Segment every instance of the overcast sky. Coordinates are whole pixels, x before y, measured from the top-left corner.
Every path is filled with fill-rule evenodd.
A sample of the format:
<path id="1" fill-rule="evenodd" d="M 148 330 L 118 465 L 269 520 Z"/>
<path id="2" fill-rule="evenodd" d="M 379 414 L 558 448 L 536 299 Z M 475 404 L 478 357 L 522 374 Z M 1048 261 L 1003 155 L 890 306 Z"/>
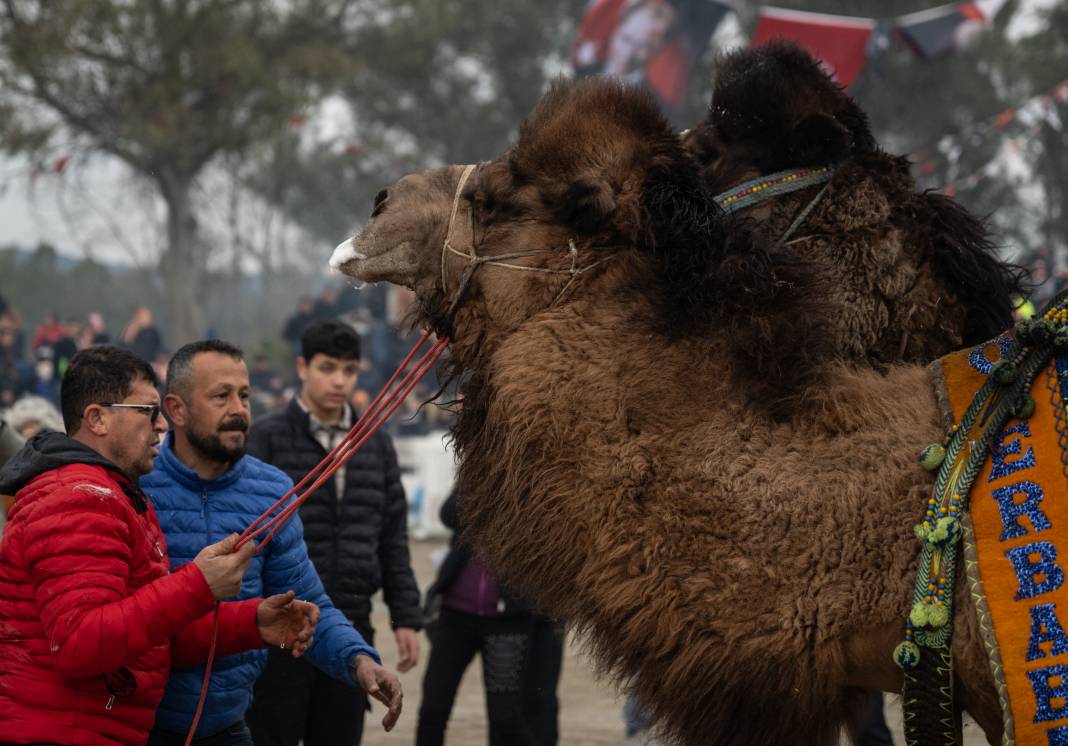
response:
<path id="1" fill-rule="evenodd" d="M 18 160 L 0 159 L 0 245 L 14 244 L 28 249 L 43 241 L 51 243 L 63 254 L 74 257 L 92 256 L 103 261 L 127 263 L 150 263 L 157 256 L 160 247 L 163 210 L 151 184 L 139 179 L 114 159 L 99 157 L 86 164 L 73 164 L 63 174 L 47 173 L 31 176 L 27 164 Z M 1010 37 L 1028 36 L 1036 30 L 1038 10 L 1059 0 L 1024 0 L 1009 29 Z M 323 247 L 328 256 L 331 247 Z"/>

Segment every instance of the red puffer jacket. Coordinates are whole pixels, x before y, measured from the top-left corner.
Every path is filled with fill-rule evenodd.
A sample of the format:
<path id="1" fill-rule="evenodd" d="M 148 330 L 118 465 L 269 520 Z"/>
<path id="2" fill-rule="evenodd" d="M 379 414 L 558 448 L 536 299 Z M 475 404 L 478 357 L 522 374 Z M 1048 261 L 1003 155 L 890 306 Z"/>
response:
<path id="1" fill-rule="evenodd" d="M 0 546 L 0 743 L 55 743 L 73 746 L 107 746 L 145 743 L 172 664 L 193 665 L 206 659 L 212 624 L 213 597 L 202 574 L 192 562 L 170 575 L 164 539 L 152 507 L 141 492 L 101 455 L 63 435 L 34 438 L 0 473 L 0 487 L 21 483 Z M 259 599 L 222 605 L 217 655 L 223 655 L 263 646 L 254 620 Z"/>

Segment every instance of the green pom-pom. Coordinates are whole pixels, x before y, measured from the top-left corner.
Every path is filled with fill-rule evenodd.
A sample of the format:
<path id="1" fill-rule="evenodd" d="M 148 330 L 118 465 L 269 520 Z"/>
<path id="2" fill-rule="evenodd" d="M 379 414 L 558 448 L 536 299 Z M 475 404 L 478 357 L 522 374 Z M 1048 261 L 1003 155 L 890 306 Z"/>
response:
<path id="1" fill-rule="evenodd" d="M 1041 333 L 1042 322 L 1038 319 L 1024 319 L 1016 325 L 1016 338 L 1026 345 L 1033 345 L 1039 341 L 1038 337 Z"/>
<path id="2" fill-rule="evenodd" d="M 1015 365 L 1007 360 L 999 360 L 992 365 L 989 375 L 994 382 L 1000 385 L 1007 385 L 1013 382 L 1017 376 L 1017 370 Z"/>
<path id="3" fill-rule="evenodd" d="M 914 604 L 909 615 L 909 622 L 913 627 L 920 628 L 927 626 L 929 618 L 928 613 L 929 605 L 921 601 Z"/>
<path id="4" fill-rule="evenodd" d="M 927 541 L 930 531 L 930 526 L 926 523 L 919 523 L 914 528 L 914 535 L 921 541 Z"/>
<path id="5" fill-rule="evenodd" d="M 1063 350 L 1068 347 L 1068 326 L 1059 326 L 1054 333 L 1052 341 L 1054 347 L 1058 350 Z"/>
<path id="6" fill-rule="evenodd" d="M 945 626 L 949 620 L 949 611 L 945 605 L 933 605 L 928 609 L 927 616 L 927 622 L 930 627 L 938 629 Z"/>
<path id="7" fill-rule="evenodd" d="M 1031 417 L 1035 410 L 1036 403 L 1033 397 L 1029 396 L 1025 396 L 1015 405 L 1013 413 L 1016 418 L 1021 419 L 1027 419 Z"/>
<path id="8" fill-rule="evenodd" d="M 919 647 L 912 641 L 906 640 L 899 644 L 895 649 L 893 653 L 893 657 L 895 664 L 904 670 L 911 670 L 919 663 L 920 655 Z"/>
<path id="9" fill-rule="evenodd" d="M 946 450 L 941 444 L 932 444 L 924 448 L 919 457 L 920 464 L 926 471 L 935 471 L 941 466 L 946 456 Z"/>
<path id="10" fill-rule="evenodd" d="M 1053 338 L 1057 326 L 1054 322 L 1044 319 L 1024 319 L 1016 326 L 1016 337 L 1025 344 L 1035 346 L 1048 344 Z"/>

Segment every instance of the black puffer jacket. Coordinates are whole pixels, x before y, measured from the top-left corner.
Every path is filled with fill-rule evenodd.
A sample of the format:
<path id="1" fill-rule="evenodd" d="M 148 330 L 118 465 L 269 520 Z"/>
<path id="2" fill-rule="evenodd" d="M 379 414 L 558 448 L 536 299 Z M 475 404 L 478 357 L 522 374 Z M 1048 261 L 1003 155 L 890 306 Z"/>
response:
<path id="1" fill-rule="evenodd" d="M 407 534 L 407 503 L 400 477 L 395 451 L 389 436 L 379 431 L 347 462 L 344 494 L 339 502 L 332 477 L 319 487 L 299 509 L 308 552 L 332 601 L 369 640 L 371 596 L 382 588 L 393 626 L 420 629 L 423 625 L 419 590 L 411 568 Z M 325 457 L 326 452 L 310 431 L 309 416 L 294 398 L 287 407 L 256 422 L 250 430 L 247 445 L 250 454 L 285 471 L 296 484 Z"/>

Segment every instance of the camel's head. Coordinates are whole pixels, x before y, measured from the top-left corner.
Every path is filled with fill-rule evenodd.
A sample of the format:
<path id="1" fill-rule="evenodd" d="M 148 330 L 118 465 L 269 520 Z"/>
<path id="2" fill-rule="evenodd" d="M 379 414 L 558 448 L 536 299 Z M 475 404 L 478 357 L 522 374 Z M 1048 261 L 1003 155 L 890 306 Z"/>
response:
<path id="1" fill-rule="evenodd" d="M 642 90 L 606 79 L 556 82 L 522 124 L 517 142 L 497 159 L 468 167 L 455 165 L 408 176 L 378 194 L 369 223 L 356 237 L 338 247 L 331 262 L 334 268 L 367 282 L 388 281 L 414 288 L 427 324 L 456 340 L 466 331 L 481 334 L 494 330 L 511 330 L 542 310 L 563 306 L 587 295 L 591 283 L 620 274 L 616 267 L 645 262 L 652 268 L 648 281 L 694 283 L 696 264 L 710 261 L 719 215 L 701 185 L 697 167 L 651 97 Z"/>
<path id="2" fill-rule="evenodd" d="M 786 42 L 773 42 L 765 46 L 737 51 L 726 55 L 717 67 L 717 78 L 709 110 L 704 120 L 686 134 L 685 141 L 702 165 L 703 175 L 711 191 L 715 194 L 750 178 L 786 169 L 835 163 L 853 155 L 873 151 L 877 147 L 864 112 L 821 67 L 817 60 L 796 45 Z"/>

